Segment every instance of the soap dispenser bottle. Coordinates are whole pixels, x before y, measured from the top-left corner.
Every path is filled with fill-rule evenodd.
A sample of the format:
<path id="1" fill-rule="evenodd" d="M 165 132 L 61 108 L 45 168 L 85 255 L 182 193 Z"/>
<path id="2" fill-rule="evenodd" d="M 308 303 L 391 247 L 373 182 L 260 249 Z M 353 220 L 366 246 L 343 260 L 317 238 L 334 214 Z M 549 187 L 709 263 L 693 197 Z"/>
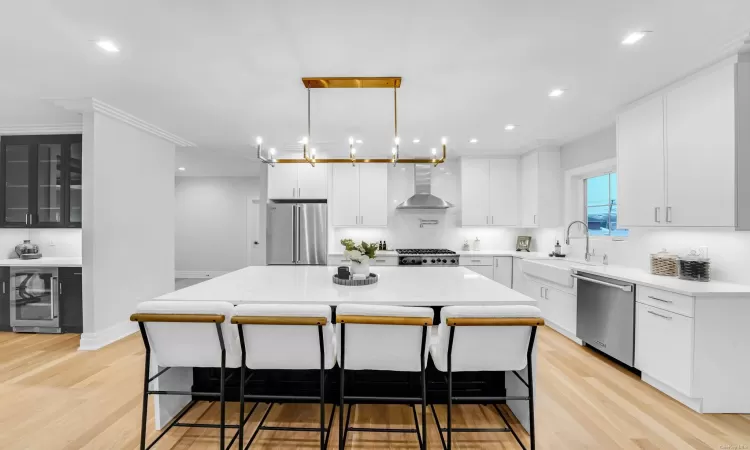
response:
<path id="1" fill-rule="evenodd" d="M 556 255 L 557 256 L 562 254 L 561 251 L 561 246 L 559 242 L 559 240 L 557 240 L 555 245 L 554 248 L 554 255 Z"/>
<path id="2" fill-rule="evenodd" d="M 478 237 L 477 236 L 473 244 L 473 251 L 479 251 L 480 249 L 480 241 Z"/>

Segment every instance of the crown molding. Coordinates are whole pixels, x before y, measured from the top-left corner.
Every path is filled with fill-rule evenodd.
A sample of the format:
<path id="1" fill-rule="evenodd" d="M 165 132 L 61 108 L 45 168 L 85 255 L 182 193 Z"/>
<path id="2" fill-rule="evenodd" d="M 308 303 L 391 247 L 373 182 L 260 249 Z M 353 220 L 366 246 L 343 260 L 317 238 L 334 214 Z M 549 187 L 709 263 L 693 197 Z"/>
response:
<path id="1" fill-rule="evenodd" d="M 0 125 L 0 135 L 47 135 L 70 134 L 82 134 L 82 123 L 66 123 L 64 124 L 38 124 L 16 125 Z"/>
<path id="2" fill-rule="evenodd" d="M 178 146 L 183 147 L 196 147 L 196 144 L 188 140 L 160 128 L 113 106 L 94 98 L 80 98 L 78 99 L 48 99 L 55 105 L 71 111 L 82 113 L 87 112 L 97 112 L 108 116 L 173 143 Z"/>

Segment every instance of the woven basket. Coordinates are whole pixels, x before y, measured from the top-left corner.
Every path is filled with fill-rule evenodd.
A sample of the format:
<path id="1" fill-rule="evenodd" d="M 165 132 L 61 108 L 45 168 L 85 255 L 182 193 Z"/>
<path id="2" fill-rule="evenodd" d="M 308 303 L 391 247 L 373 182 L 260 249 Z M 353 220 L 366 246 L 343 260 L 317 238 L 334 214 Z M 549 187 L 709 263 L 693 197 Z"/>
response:
<path id="1" fill-rule="evenodd" d="M 650 255 L 650 270 L 653 275 L 670 276 L 674 277 L 678 276 L 678 259 L 677 255 L 669 253 L 664 249 L 660 252 Z"/>

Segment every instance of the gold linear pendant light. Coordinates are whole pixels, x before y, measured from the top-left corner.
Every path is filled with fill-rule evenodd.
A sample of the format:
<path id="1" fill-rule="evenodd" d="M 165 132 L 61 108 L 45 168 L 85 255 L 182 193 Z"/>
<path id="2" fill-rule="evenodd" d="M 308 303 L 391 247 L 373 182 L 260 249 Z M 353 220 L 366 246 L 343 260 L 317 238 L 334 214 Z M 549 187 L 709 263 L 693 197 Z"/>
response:
<path id="1" fill-rule="evenodd" d="M 307 89 L 307 115 L 308 135 L 302 139 L 303 149 L 302 159 L 274 159 L 275 149 L 270 149 L 267 156 L 263 156 L 261 136 L 257 138 L 257 157 L 261 162 L 275 166 L 275 164 L 296 164 L 305 163 L 314 166 L 319 163 L 324 164 L 338 163 L 351 164 L 363 163 L 398 164 L 432 164 L 437 165 L 445 162 L 447 154 L 446 143 L 446 138 L 442 138 L 442 157 L 437 159 L 437 150 L 432 148 L 432 158 L 400 158 L 400 139 L 398 135 L 397 90 L 401 85 L 401 77 L 325 77 L 321 78 L 302 78 L 303 83 Z M 356 158 L 356 151 L 353 138 L 349 137 L 349 158 L 316 158 L 316 151 L 313 147 L 308 153 L 308 144 L 311 133 L 310 106 L 310 89 L 329 89 L 331 88 L 392 88 L 394 95 L 394 146 L 391 151 L 391 158 Z"/>

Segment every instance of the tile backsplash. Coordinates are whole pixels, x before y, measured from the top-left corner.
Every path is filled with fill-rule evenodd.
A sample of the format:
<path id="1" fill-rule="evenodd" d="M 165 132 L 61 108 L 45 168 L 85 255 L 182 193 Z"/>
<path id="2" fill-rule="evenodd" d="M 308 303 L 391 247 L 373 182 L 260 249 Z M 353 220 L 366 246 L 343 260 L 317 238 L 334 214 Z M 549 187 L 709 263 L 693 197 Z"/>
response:
<path id="1" fill-rule="evenodd" d="M 4 228 L 0 230 L 0 259 L 7 258 L 16 258 L 17 256 L 14 251 L 15 245 L 22 243 L 26 239 L 30 239 L 32 243 L 38 245 L 43 256 L 70 257 L 82 256 L 82 229 L 18 229 Z"/>

